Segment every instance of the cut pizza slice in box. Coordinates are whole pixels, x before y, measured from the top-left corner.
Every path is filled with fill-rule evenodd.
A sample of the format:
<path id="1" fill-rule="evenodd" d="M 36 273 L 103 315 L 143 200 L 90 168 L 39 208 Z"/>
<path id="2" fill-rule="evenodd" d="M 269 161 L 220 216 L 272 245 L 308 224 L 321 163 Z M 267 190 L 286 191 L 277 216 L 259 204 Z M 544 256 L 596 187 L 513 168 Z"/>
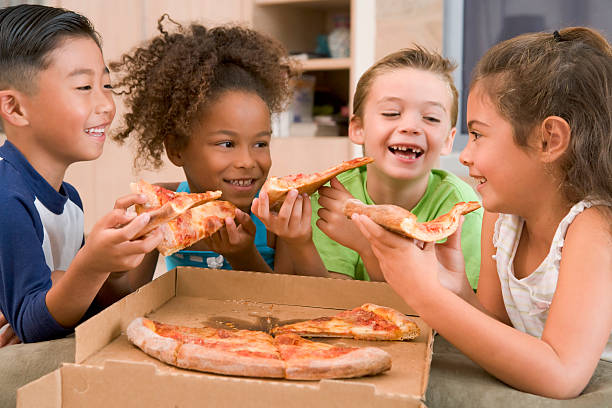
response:
<path id="1" fill-rule="evenodd" d="M 36 406 L 44 400 L 45 406 L 64 407 L 89 406 L 218 406 L 235 407 L 254 406 L 269 407 L 281 404 L 294 407 L 331 406 L 423 407 L 432 354 L 433 336 L 431 328 L 415 314 L 386 283 L 354 281 L 248 272 L 180 267 L 161 276 L 77 327 L 75 364 L 67 364 L 58 370 L 18 390 L 18 407 Z M 413 340 L 374 341 L 351 338 L 309 338 L 306 342 L 316 343 L 315 348 L 325 351 L 335 347 L 347 349 L 380 348 L 392 358 L 391 368 L 377 375 L 346 379 L 327 379 L 306 381 L 213 374 L 174 367 L 146 354 L 128 340 L 126 332 L 129 324 L 140 316 L 171 325 L 216 328 L 220 330 L 252 330 L 271 333 L 275 327 L 286 327 L 299 322 L 336 316 L 367 303 L 383 305 L 406 315 L 418 326 L 419 334 Z M 283 346 L 290 356 L 297 334 L 284 334 Z"/>

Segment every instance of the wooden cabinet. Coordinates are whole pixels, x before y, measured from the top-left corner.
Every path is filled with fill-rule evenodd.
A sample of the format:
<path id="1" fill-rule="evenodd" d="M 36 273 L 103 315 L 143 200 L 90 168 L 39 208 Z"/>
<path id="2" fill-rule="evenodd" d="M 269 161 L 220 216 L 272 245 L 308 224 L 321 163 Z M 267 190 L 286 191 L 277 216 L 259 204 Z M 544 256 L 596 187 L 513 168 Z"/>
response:
<path id="1" fill-rule="evenodd" d="M 349 55 L 336 58 L 317 57 L 315 53 L 318 43 L 323 42 L 334 29 L 338 21 L 344 21 L 349 25 L 352 9 L 350 0 L 253 0 L 252 24 L 254 28 L 279 40 L 292 55 L 302 55 L 298 62 L 304 74 L 314 80 L 314 97 L 315 113 L 333 120 L 332 125 L 305 125 L 306 132 L 322 136 L 347 135 L 348 110 L 352 93 L 350 83 L 353 66 L 352 52 L 354 47 L 351 41 Z M 298 133 L 297 125 L 287 131 L 290 137 Z M 304 121 L 303 117 L 296 114 L 296 121 Z M 312 115 L 305 117 L 306 122 L 312 121 Z M 340 126 L 332 126 L 336 122 Z M 340 112 L 344 113 L 345 121 Z M 304 123 L 299 125 L 304 129 Z M 350 41 L 350 35 L 346 38 Z"/>
<path id="2" fill-rule="evenodd" d="M 105 60 L 110 61 L 157 34 L 157 19 L 166 12 L 175 20 L 183 24 L 197 21 L 209 26 L 225 23 L 235 23 L 249 25 L 278 39 L 290 50 L 314 51 L 317 35 L 329 33 L 333 26 L 333 16 L 339 13 L 349 13 L 351 32 L 350 56 L 346 58 L 311 59 L 303 63 L 305 72 L 316 76 L 319 83 L 329 88 L 350 107 L 352 95 L 358 78 L 374 61 L 390 51 L 409 46 L 414 42 L 439 50 L 442 46 L 442 30 L 443 0 L 182 0 L 88 0 L 46 0 L 45 4 L 74 10 L 88 16 L 102 36 Z M 77 187 L 84 202 L 85 214 L 85 230 L 90 231 L 94 223 L 111 210 L 117 198 L 129 192 L 129 183 L 142 178 L 151 182 L 184 180 L 183 171 L 168 162 L 158 171 L 133 171 L 134 152 L 129 144 L 120 146 L 109 140 L 101 157 L 95 161 L 76 163 L 69 168 L 65 179 Z M 361 148 L 351 144 L 346 137 L 315 137 L 274 138 L 271 145 L 272 162 L 271 175 L 284 175 L 297 172 L 315 172 L 362 153 Z M 120 98 L 116 98 L 117 107 L 116 124 L 121 120 L 123 109 Z"/>

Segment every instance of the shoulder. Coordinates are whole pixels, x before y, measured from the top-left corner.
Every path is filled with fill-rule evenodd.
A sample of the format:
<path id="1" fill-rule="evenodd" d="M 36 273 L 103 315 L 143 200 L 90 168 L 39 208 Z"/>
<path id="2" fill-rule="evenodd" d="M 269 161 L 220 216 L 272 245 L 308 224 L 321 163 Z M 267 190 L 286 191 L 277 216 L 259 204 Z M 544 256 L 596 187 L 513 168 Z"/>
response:
<path id="1" fill-rule="evenodd" d="M 70 184 L 64 181 L 62 185 L 69 200 L 73 202 L 78 205 L 79 208 L 83 209 L 83 205 L 78 192 L 75 187 Z"/>
<path id="2" fill-rule="evenodd" d="M 436 169 L 432 169 L 432 180 L 430 181 L 433 193 L 442 194 L 451 197 L 457 201 L 476 201 L 479 199 L 474 189 L 466 182 L 453 173 L 444 170 Z"/>
<path id="3" fill-rule="evenodd" d="M 601 245 L 612 248 L 612 207 L 594 205 L 586 208 L 577 214 L 567 229 L 566 240 L 570 240 L 578 239 L 587 244 L 596 246 Z"/>

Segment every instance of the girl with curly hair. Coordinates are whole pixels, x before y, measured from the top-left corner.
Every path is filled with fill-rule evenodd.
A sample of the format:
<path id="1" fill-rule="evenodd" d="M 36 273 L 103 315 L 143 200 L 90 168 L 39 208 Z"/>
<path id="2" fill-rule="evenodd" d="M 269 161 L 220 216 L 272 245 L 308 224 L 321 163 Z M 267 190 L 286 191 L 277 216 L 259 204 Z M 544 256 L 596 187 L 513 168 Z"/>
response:
<path id="1" fill-rule="evenodd" d="M 290 96 L 289 80 L 293 74 L 286 51 L 278 42 L 253 30 L 236 26 L 221 26 L 210 29 L 194 23 L 187 30 L 181 26 L 172 34 L 163 29 L 165 19 L 177 24 L 164 14 L 157 23 L 160 34 L 142 46 L 126 54 L 109 67 L 121 77 L 116 85 L 126 97 L 125 122 L 113 139 L 121 143 L 132 136 L 137 146 L 136 167 L 159 167 L 162 163 L 161 156 L 164 150 L 172 164 L 183 168 L 187 180 L 178 185 L 177 192 L 202 192 L 210 190 L 222 190 L 222 198 L 238 206 L 235 220 L 227 217 L 224 228 L 212 236 L 166 258 L 168 269 L 181 265 L 271 272 L 276 262 L 276 271 L 293 273 L 289 254 L 283 258 L 280 240 L 268 246 L 266 226 L 250 211 L 251 204 L 267 177 L 270 167 L 271 113 L 282 112 Z M 294 193 L 282 209 L 293 220 L 289 241 L 297 237 L 311 240 L 309 200 Z M 139 267 L 153 271 L 158 257 L 157 251 L 153 251 Z"/>

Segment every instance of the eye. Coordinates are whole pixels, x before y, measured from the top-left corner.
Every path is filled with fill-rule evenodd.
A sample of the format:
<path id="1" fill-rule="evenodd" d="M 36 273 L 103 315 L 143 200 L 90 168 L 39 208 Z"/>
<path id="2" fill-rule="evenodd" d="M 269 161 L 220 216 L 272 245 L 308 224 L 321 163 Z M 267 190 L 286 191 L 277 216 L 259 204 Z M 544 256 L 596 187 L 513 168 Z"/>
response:
<path id="1" fill-rule="evenodd" d="M 472 140 L 475 141 L 481 137 L 481 134 L 477 133 L 479 132 L 474 131 L 470 131 L 470 133 L 472 136 Z"/>
<path id="2" fill-rule="evenodd" d="M 260 142 L 256 142 L 254 146 L 257 148 L 265 148 L 269 146 L 268 142 L 262 141 Z"/>
<path id="3" fill-rule="evenodd" d="M 231 141 L 224 141 L 216 143 L 216 145 L 225 148 L 229 148 L 234 147 L 234 143 Z"/>
<path id="4" fill-rule="evenodd" d="M 105 84 L 104 87 L 106 89 L 113 89 L 113 85 L 109 83 L 110 84 Z"/>
<path id="5" fill-rule="evenodd" d="M 440 120 L 438 118 L 429 116 L 425 116 L 424 119 L 425 120 L 432 123 L 440 123 Z"/>
<path id="6" fill-rule="evenodd" d="M 382 112 L 382 116 L 387 117 L 396 117 L 400 115 L 400 113 L 398 112 L 392 112 L 388 111 L 390 112 Z"/>
<path id="7" fill-rule="evenodd" d="M 91 90 L 91 85 L 87 85 L 83 86 L 77 87 L 78 90 L 82 90 L 86 91 L 87 90 Z"/>

